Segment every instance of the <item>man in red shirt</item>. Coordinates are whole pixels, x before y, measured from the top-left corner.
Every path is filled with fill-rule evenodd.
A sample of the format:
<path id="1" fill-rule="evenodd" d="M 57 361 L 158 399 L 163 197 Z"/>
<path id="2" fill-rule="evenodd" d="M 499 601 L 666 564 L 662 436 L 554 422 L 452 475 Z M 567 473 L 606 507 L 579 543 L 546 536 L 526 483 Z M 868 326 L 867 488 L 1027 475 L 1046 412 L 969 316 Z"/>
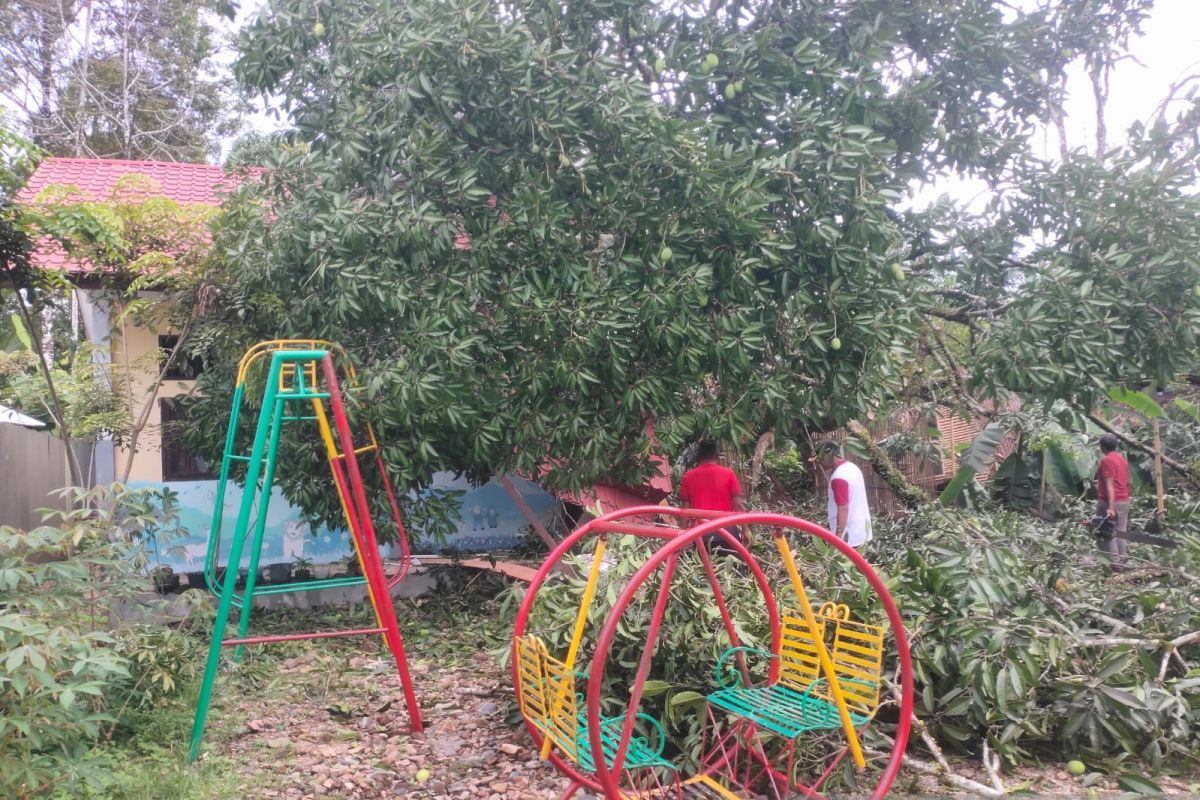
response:
<path id="1" fill-rule="evenodd" d="M 697 453 L 697 466 L 685 473 L 681 481 L 679 494 L 682 507 L 725 512 L 745 512 L 740 484 L 734 471 L 719 464 L 719 450 L 715 441 L 707 440 L 700 443 Z M 745 542 L 738 527 L 734 527 L 730 532 L 741 541 Z M 705 537 L 706 544 L 712 545 L 715 535 Z"/>
<path id="2" fill-rule="evenodd" d="M 1130 501 L 1128 461 L 1117 451 L 1118 439 L 1113 433 L 1105 433 L 1098 442 L 1103 454 L 1099 462 L 1096 475 L 1097 489 L 1097 499 L 1096 514 L 1114 519 L 1116 535 L 1101 544 L 1118 565 L 1123 565 L 1126 557 L 1127 541 L 1119 536 L 1127 531 Z"/>

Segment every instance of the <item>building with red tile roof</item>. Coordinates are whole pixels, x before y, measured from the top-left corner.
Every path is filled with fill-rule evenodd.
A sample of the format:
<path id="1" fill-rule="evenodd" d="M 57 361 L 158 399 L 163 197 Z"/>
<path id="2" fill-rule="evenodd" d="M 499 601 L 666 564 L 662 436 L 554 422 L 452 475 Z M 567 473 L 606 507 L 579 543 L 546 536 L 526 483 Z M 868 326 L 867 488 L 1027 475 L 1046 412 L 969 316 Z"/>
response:
<path id="1" fill-rule="evenodd" d="M 239 172 L 231 173 L 216 165 L 171 162 L 49 157 L 42 161 L 15 198 L 19 204 L 36 205 L 48 190 L 57 189 L 69 191 L 74 202 L 100 202 L 114 198 L 116 192 L 125 188 L 125 197 L 162 197 L 170 199 L 184 206 L 218 207 L 225 196 L 237 187 L 247 173 Z M 94 271 L 88 263 L 70 259 L 55 243 L 42 242 L 33 255 L 33 265 L 43 269 L 67 271 L 84 280 Z M 128 187 L 127 179 L 133 176 L 145 179 L 142 189 Z M 248 174 L 258 174 L 262 170 L 253 170 Z"/>
<path id="2" fill-rule="evenodd" d="M 155 369 L 138 365 L 158 362 L 154 355 L 173 340 L 173 332 L 153 330 L 118 320 L 119 316 L 92 265 L 69 257 L 52 242 L 42 242 L 32 260 L 38 268 L 70 272 L 84 328 L 91 343 L 104 346 L 117 374 L 131 374 L 136 405 L 151 404 L 150 426 L 143 435 L 134 458 L 131 480 L 155 483 L 171 482 L 178 487 L 199 480 L 202 476 L 171 471 L 194 462 L 176 443 L 163 442 L 160 428 L 172 399 L 191 390 L 192 380 L 172 377 L 156 391 L 148 391 Z M 56 202 L 65 201 L 56 189 L 71 192 L 65 202 L 103 202 L 122 197 L 166 197 L 182 205 L 216 207 L 246 177 L 262 174 L 261 168 L 230 173 L 215 165 L 168 162 L 51 157 L 44 159 L 15 198 L 19 204 L 36 205 L 44 198 Z M 598 504 L 604 512 L 626 506 L 658 503 L 672 492 L 668 462 L 658 456 L 659 473 L 639 488 L 602 483 L 585 492 L 560 494 L 560 498 L 588 507 Z M 101 442 L 96 452 L 96 483 L 112 481 L 128 453 L 109 442 Z M 130 185 L 129 176 L 142 176 L 147 180 Z M 653 424 L 648 422 L 648 432 L 653 439 Z M 489 198 L 489 208 L 497 202 Z"/>
<path id="3" fill-rule="evenodd" d="M 128 390 L 135 419 L 150 404 L 149 424 L 133 456 L 130 481 L 163 482 L 184 474 L 195 460 L 161 437 L 161 427 L 175 397 L 189 392 L 193 382 L 183 373 L 154 388 L 160 350 L 175 340 L 177 333 L 137 322 L 122 315 L 123 301 L 105 286 L 98 268 L 87 260 L 68 256 L 54 241 L 38 241 L 31 260 L 35 267 L 68 273 L 75 288 L 71 298 L 88 340 L 98 347 L 96 359 L 113 364 L 114 379 L 129 380 Z M 124 200 L 136 202 L 152 198 L 168 198 L 184 208 L 216 209 L 227 195 L 245 178 L 246 172 L 228 173 L 216 165 L 145 161 L 48 157 L 42 161 L 16 196 L 16 203 L 29 207 L 46 204 L 102 203 Z M 107 440 L 99 442 L 94 455 L 95 482 L 104 483 L 114 480 L 129 453 Z M 143 296 L 162 302 L 171 302 L 157 292 L 144 292 Z"/>

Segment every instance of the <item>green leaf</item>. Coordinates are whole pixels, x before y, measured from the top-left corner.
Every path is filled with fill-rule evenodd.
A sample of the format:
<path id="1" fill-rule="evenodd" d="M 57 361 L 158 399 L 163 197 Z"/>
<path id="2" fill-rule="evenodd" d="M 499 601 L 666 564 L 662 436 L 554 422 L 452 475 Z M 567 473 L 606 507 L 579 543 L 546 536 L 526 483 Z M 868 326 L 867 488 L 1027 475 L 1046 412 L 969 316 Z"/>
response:
<path id="1" fill-rule="evenodd" d="M 1185 412 L 1195 422 L 1200 424 L 1200 407 L 1180 397 L 1176 397 L 1173 402 L 1175 406 Z"/>
<path id="2" fill-rule="evenodd" d="M 26 350 L 32 352 L 33 350 L 30 333 L 26 327 L 23 319 L 16 313 L 11 314 L 11 320 L 15 333 L 16 337 Z"/>
<path id="3" fill-rule="evenodd" d="M 656 680 L 647 680 L 643 686 L 643 697 L 652 698 L 662 694 L 671 688 L 671 684 L 664 681 Z"/>
<path id="4" fill-rule="evenodd" d="M 1007 434 L 1007 426 L 994 422 L 986 426 L 976 437 L 960 459 L 960 467 L 954 477 L 939 496 L 939 502 L 945 506 L 952 505 L 966 486 L 979 474 L 986 472 L 992 461 L 999 446 Z"/>
<path id="5" fill-rule="evenodd" d="M 1132 694 L 1126 691 L 1103 685 L 1098 687 L 1099 691 L 1115 701 L 1134 709 L 1145 709 L 1146 706 L 1144 702 Z"/>
<path id="6" fill-rule="evenodd" d="M 1128 791 L 1143 795 L 1160 796 L 1163 794 L 1162 788 L 1148 779 L 1140 775 L 1130 773 L 1127 773 L 1117 776 L 1117 782 L 1120 787 Z"/>
<path id="7" fill-rule="evenodd" d="M 1143 392 L 1135 390 L 1130 390 L 1120 386 L 1113 386 L 1108 391 L 1108 396 L 1115 402 L 1128 406 L 1149 419 L 1155 419 L 1163 417 L 1164 413 L 1162 407 L 1152 398 Z"/>
<path id="8" fill-rule="evenodd" d="M 670 699 L 669 704 L 674 709 L 682 708 L 705 700 L 705 696 L 695 691 L 685 691 L 674 694 Z"/>

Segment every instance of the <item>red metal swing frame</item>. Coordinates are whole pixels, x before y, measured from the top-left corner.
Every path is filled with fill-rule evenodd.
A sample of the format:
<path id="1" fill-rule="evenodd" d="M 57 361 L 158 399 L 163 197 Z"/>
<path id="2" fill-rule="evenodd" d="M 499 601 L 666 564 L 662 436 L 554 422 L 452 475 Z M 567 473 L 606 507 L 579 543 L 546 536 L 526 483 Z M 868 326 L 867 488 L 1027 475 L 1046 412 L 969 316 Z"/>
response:
<path id="1" fill-rule="evenodd" d="M 600 793 L 610 800 L 626 800 L 627 796 L 619 782 L 666 606 L 666 600 L 677 557 L 685 549 L 694 547 L 702 559 L 708 581 L 732 647 L 740 644 L 704 539 L 713 536 L 747 564 L 763 598 L 768 617 L 772 652 L 778 649 L 781 633 L 779 610 L 767 578 L 747 547 L 728 531 L 734 527 L 766 524 L 777 531 L 794 530 L 821 540 L 849 560 L 864 577 L 882 602 L 896 641 L 901 685 L 900 715 L 891 755 L 871 796 L 872 800 L 884 798 L 899 772 L 911 726 L 913 695 L 911 656 L 900 612 L 883 582 L 861 555 L 826 529 L 805 520 L 778 514 L 751 512 L 734 514 L 657 506 L 638 506 L 610 512 L 591 520 L 563 539 L 547 558 L 531 582 L 514 624 L 514 642 L 525 634 L 537 592 L 565 556 L 586 536 L 621 534 L 666 542 L 634 574 L 616 601 L 600 631 L 590 669 L 586 697 L 589 743 L 593 753 L 603 753 L 600 724 L 603 678 L 609 654 L 621 618 L 644 583 L 661 568 L 664 576 L 654 605 L 646 643 L 632 687 L 619 745 L 611 766 L 602 758 L 595 758 L 595 772 L 587 775 L 551 749 L 546 756 L 571 782 L 562 796 L 564 800 L 584 788 Z M 817 790 L 845 755 L 844 749 L 812 787 L 798 784 L 771 764 L 764 754 L 751 750 L 749 756 L 783 785 L 801 792 L 806 797 L 822 797 Z M 731 753 L 715 757 L 703 766 L 707 775 L 718 774 L 729 766 Z M 662 517 L 693 524 L 688 528 L 649 524 L 637 519 Z M 527 719 L 526 726 L 539 749 L 544 741 L 540 731 Z M 514 686 L 519 684 L 516 658 L 512 659 Z M 778 661 L 771 665 L 771 679 L 778 678 Z M 745 665 L 739 654 L 738 666 L 745 673 Z"/>

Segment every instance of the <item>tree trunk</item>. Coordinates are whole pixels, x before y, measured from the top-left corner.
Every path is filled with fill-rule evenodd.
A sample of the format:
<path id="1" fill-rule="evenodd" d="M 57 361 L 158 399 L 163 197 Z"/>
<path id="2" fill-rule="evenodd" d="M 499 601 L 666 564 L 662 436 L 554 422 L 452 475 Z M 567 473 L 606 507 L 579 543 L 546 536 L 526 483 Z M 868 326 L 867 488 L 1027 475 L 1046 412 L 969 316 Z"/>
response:
<path id="1" fill-rule="evenodd" d="M 72 439 L 69 425 L 65 417 L 65 412 L 59 396 L 50 365 L 43 347 L 41 331 L 35 328 L 33 319 L 22 291 L 18 288 L 17 293 L 19 313 L 28 332 L 31 346 L 34 350 L 51 400 L 51 408 L 54 421 L 65 447 L 71 483 L 74 486 L 83 486 L 82 470 L 72 444 Z"/>
<path id="2" fill-rule="evenodd" d="M 75 117 L 74 146 L 74 156 L 78 158 L 87 156 L 87 150 L 85 142 L 86 134 L 85 130 L 87 115 L 83 112 L 87 101 L 87 87 L 90 58 L 91 35 L 93 19 L 91 0 L 87 0 L 85 10 L 86 18 L 84 22 L 83 43 L 80 57 L 79 88 L 77 101 L 78 107 Z"/>
<path id="3" fill-rule="evenodd" d="M 51 10 L 47 9 L 44 16 L 39 20 L 37 49 L 38 69 L 37 81 L 41 95 L 39 107 L 31 126 L 33 140 L 39 147 L 46 148 L 50 147 L 49 134 L 53 127 L 52 119 L 56 105 L 56 97 L 54 51 L 57 38 L 52 31 Z"/>
<path id="4" fill-rule="evenodd" d="M 121 102 L 121 158 L 132 158 L 132 144 L 133 136 L 132 125 L 130 71 L 130 46 L 129 37 L 131 24 L 128 0 L 125 1 L 122 23 L 122 73 Z"/>
<path id="5" fill-rule="evenodd" d="M 1109 90 L 1109 66 L 1106 55 L 1101 54 L 1096 56 L 1090 72 L 1095 108 L 1096 140 L 1096 157 L 1102 157 L 1107 149 L 1106 106 Z"/>
<path id="6" fill-rule="evenodd" d="M 868 430 L 860 422 L 852 421 L 847 426 L 848 431 L 861 442 L 867 451 L 874 471 L 882 478 L 897 498 L 906 508 L 915 509 L 930 501 L 929 496 L 919 488 L 909 482 L 890 458 L 874 441 Z"/>
<path id="7" fill-rule="evenodd" d="M 751 461 L 750 480 L 750 484 L 751 488 L 756 487 L 760 480 L 762 473 L 762 468 L 764 459 L 767 452 L 774 448 L 775 440 L 775 435 L 773 431 L 768 431 L 761 436 L 758 441 Z"/>

